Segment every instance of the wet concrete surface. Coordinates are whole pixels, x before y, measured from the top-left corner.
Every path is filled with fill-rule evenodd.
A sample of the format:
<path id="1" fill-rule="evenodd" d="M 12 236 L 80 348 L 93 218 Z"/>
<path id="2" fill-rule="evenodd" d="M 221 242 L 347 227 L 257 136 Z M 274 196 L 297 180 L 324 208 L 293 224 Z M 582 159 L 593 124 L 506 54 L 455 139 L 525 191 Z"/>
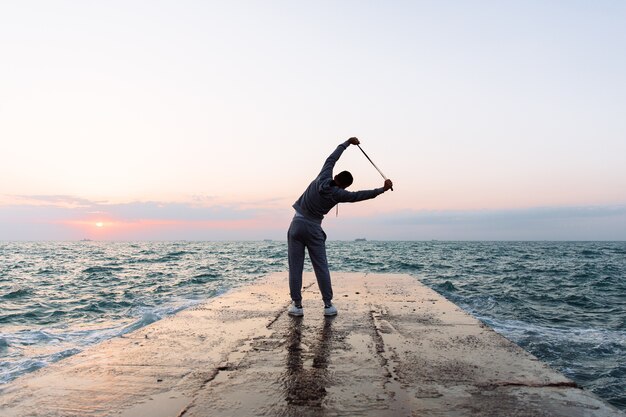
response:
<path id="1" fill-rule="evenodd" d="M 626 415 L 591 394 L 462 311 L 409 275 L 333 273 L 333 283 L 339 316 L 326 318 L 313 275 L 305 273 L 304 318 L 289 317 L 285 312 L 289 304 L 286 273 L 277 273 L 249 286 L 244 287 L 122 337 L 101 344 L 5 386 L 0 393 L 0 416 L 240 416 L 622 416 Z"/>

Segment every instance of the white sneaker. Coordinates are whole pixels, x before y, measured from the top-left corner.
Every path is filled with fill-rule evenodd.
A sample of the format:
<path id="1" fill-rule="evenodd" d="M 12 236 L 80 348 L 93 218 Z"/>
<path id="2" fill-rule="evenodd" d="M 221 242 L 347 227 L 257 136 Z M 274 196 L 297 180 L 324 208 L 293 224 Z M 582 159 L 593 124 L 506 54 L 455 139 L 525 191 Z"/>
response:
<path id="1" fill-rule="evenodd" d="M 324 315 L 327 316 L 333 316 L 337 315 L 338 312 L 336 307 L 333 305 L 324 308 Z"/>
<path id="2" fill-rule="evenodd" d="M 295 303 L 295 302 L 292 301 L 291 305 L 288 310 L 287 313 L 292 316 L 303 316 L 303 308 L 301 307 L 297 307 Z"/>

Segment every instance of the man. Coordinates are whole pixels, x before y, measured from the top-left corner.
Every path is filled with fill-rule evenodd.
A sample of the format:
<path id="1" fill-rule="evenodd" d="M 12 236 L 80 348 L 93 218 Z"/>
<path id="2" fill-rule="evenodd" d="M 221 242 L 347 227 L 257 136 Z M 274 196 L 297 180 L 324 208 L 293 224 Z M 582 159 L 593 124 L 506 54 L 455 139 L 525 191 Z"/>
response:
<path id="1" fill-rule="evenodd" d="M 374 198 L 393 187 L 391 180 L 385 180 L 383 187 L 376 189 L 350 192 L 345 189 L 352 184 L 353 178 L 349 171 L 344 171 L 332 177 L 333 167 L 344 151 L 350 144 L 357 145 L 361 143 L 355 136 L 340 145 L 326 160 L 319 175 L 310 184 L 293 206 L 296 212 L 288 231 L 289 286 L 292 303 L 287 313 L 294 316 L 303 316 L 301 289 L 305 247 L 307 248 L 315 273 L 324 304 L 324 315 L 332 316 L 337 314 L 337 309 L 332 304 L 333 295 L 330 275 L 327 262 L 325 242 L 326 235 L 321 226 L 323 218 L 335 205 L 341 202 L 355 202 Z"/>

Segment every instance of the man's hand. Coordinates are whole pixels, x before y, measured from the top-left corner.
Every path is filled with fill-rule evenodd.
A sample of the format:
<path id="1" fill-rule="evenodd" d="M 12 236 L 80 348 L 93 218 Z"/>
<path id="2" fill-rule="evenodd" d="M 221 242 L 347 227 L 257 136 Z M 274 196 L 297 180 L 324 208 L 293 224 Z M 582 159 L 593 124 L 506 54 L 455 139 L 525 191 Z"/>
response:
<path id="1" fill-rule="evenodd" d="M 360 143 L 360 141 L 355 137 L 350 137 L 352 138 L 348 138 L 350 139 L 348 140 L 350 144 L 355 145 L 359 145 Z"/>
<path id="2" fill-rule="evenodd" d="M 393 185 L 392 181 L 390 179 L 386 179 L 384 183 L 384 191 L 386 191 L 390 189 L 392 189 Z"/>

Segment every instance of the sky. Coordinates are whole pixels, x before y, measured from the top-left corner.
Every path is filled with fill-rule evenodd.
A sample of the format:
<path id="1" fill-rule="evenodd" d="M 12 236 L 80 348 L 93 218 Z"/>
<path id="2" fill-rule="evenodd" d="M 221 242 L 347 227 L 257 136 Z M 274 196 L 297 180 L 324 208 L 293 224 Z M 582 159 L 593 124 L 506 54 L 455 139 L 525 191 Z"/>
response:
<path id="1" fill-rule="evenodd" d="M 293 204 L 337 145 L 353 135 L 360 139 L 364 150 L 394 183 L 394 189 L 371 201 L 340 205 L 338 215 L 332 210 L 323 223 L 329 239 L 444 240 L 626 240 L 626 4 L 622 1 L 227 1 L 0 1 L 0 240 L 230 240 L 285 239 Z M 378 188 L 384 181 L 355 146 L 347 149 L 334 170 L 350 170 L 356 179 L 351 190 Z"/>

